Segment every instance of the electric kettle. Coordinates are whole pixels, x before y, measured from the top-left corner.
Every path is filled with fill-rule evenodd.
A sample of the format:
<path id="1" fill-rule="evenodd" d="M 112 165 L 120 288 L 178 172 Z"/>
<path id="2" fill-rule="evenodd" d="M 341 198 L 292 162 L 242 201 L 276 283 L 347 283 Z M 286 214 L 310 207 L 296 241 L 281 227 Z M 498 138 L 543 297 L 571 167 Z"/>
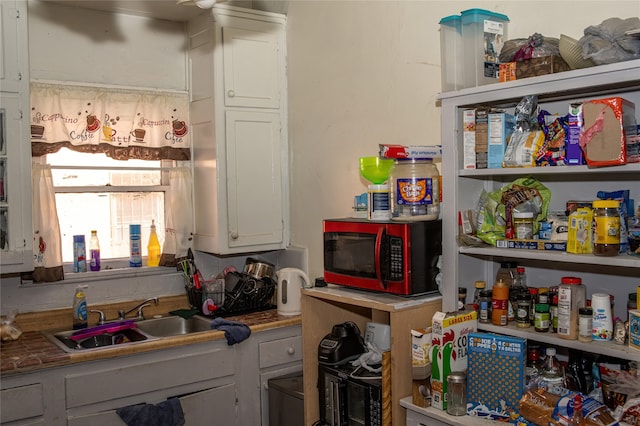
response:
<path id="1" fill-rule="evenodd" d="M 282 268 L 277 273 L 277 313 L 280 315 L 286 315 L 288 316 L 301 314 L 301 289 L 312 287 L 310 280 L 305 272 L 296 268 Z"/>

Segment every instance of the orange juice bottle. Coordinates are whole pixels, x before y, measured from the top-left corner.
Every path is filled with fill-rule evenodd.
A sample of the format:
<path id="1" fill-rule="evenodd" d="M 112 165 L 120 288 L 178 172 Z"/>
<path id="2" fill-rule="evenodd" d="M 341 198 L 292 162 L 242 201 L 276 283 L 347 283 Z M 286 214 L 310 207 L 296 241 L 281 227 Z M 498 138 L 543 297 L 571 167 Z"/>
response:
<path id="1" fill-rule="evenodd" d="M 499 326 L 506 326 L 508 323 L 508 315 L 509 293 L 509 285 L 501 279 L 499 279 L 494 285 L 492 291 L 492 324 Z"/>

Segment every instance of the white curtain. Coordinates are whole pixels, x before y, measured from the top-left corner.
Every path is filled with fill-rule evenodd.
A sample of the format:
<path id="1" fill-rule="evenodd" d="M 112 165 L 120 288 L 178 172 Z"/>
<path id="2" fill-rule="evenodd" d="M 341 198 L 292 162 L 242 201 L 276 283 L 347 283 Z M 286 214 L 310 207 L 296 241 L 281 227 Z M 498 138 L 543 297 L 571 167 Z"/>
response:
<path id="1" fill-rule="evenodd" d="M 166 193 L 168 198 L 165 202 L 165 205 L 169 206 L 166 216 L 165 225 L 165 241 L 164 241 L 160 265 L 165 266 L 175 266 L 178 259 L 186 258 L 188 251 L 192 246 L 193 233 L 194 229 L 193 218 L 192 185 L 192 180 L 191 169 L 187 167 L 181 167 L 170 170 L 169 174 L 170 190 Z"/>
<path id="2" fill-rule="evenodd" d="M 34 233 L 33 237 L 34 269 L 33 278 L 34 282 L 50 282 L 64 280 L 62 261 L 62 245 L 51 169 L 50 165 L 33 163 L 32 168 L 32 220 Z"/>
<path id="3" fill-rule="evenodd" d="M 190 142 L 188 118 L 189 106 L 187 94 L 133 89 L 93 87 L 32 82 L 30 94 L 31 109 L 30 114 L 32 155 L 37 157 L 57 151 L 63 147 L 80 152 L 99 152 L 119 160 L 133 158 L 147 160 L 190 160 Z"/>

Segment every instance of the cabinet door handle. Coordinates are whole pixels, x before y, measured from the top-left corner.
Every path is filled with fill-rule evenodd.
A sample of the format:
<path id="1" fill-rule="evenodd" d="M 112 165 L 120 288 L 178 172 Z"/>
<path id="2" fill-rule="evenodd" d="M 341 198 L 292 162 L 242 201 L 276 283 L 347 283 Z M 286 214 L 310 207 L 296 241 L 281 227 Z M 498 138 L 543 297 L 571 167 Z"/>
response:
<path id="1" fill-rule="evenodd" d="M 234 231 L 233 230 L 230 234 L 231 239 L 235 240 L 236 239 L 239 237 L 238 233 Z"/>
<path id="2" fill-rule="evenodd" d="M 289 347 L 287 348 L 287 352 L 290 356 L 291 355 L 295 354 L 295 348 L 293 347 Z"/>
<path id="3" fill-rule="evenodd" d="M 228 97 L 235 97 L 235 91 L 231 90 L 229 90 L 228 93 Z"/>

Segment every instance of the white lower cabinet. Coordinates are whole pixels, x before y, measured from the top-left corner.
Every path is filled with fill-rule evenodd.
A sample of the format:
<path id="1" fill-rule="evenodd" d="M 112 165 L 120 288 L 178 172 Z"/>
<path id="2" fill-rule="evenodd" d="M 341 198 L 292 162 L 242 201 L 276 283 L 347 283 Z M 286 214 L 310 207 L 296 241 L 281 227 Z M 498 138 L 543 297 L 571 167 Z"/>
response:
<path id="1" fill-rule="evenodd" d="M 187 426 L 197 426 L 211 424 L 229 426 L 268 425 L 268 390 L 266 386 L 269 379 L 302 370 L 301 326 L 289 326 L 252 333 L 249 338 L 230 347 L 224 339 L 146 352 L 134 355 L 78 363 L 62 367 L 54 367 L 30 373 L 3 375 L 0 384 L 0 424 L 11 426 L 37 425 L 58 426 L 121 426 L 125 424 L 116 412 L 118 408 L 144 403 L 157 404 L 173 397 L 179 398 Z"/>

